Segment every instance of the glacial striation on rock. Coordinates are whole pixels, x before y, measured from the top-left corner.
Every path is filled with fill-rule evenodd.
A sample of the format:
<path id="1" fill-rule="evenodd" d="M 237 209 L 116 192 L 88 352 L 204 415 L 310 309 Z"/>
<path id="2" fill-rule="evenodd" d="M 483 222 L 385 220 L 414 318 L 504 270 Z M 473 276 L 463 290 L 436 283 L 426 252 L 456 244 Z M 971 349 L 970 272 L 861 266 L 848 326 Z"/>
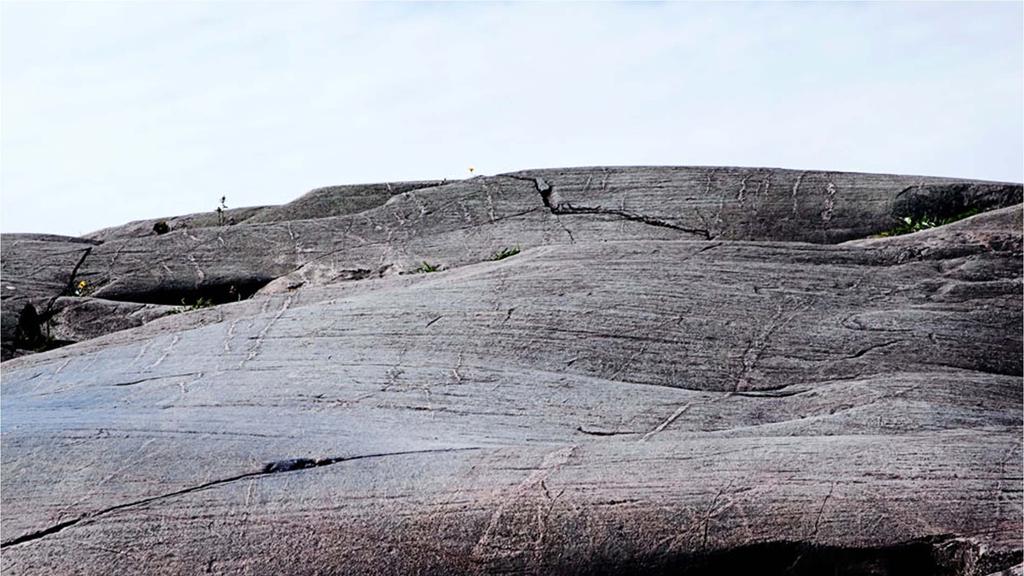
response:
<path id="1" fill-rule="evenodd" d="M 319 188 L 289 204 L 136 222 L 79 238 L 5 233 L 2 238 L 2 398 L 0 567 L 4 574 L 221 574 L 540 573 L 995 574 L 1022 569 L 1022 186 L 1017 184 L 910 176 L 745 168 L 677 167 L 600 167 L 534 170 L 466 179 Z M 972 216 L 905 236 L 880 237 L 907 218 L 947 220 Z"/>

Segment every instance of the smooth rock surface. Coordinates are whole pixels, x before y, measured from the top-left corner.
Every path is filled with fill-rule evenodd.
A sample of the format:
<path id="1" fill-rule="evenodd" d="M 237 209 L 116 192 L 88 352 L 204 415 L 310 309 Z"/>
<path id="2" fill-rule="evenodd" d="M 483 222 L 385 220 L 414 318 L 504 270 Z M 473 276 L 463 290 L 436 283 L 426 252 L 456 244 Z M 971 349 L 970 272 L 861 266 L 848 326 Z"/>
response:
<path id="1" fill-rule="evenodd" d="M 232 226 L 189 227 L 154 237 L 139 226 L 87 240 L 5 234 L 3 239 L 4 339 L 6 357 L 25 353 L 25 307 L 66 346 L 2 363 L 2 569 L 5 574 L 193 574 L 566 573 L 987 574 L 1018 569 L 1022 559 L 1022 214 L 1020 185 L 899 176 L 758 169 L 641 167 L 540 170 L 466 180 L 320 189 L 288 206 L 265 208 Z M 976 207 L 983 214 L 908 236 L 868 239 L 907 216 L 950 216 Z M 91 288 L 87 297 L 69 297 L 67 290 L 81 279 Z M 203 297 L 218 305 L 172 314 Z M 515 245 L 521 253 L 495 262 L 495 252 Z M 425 261 L 445 270 L 413 274 Z"/>

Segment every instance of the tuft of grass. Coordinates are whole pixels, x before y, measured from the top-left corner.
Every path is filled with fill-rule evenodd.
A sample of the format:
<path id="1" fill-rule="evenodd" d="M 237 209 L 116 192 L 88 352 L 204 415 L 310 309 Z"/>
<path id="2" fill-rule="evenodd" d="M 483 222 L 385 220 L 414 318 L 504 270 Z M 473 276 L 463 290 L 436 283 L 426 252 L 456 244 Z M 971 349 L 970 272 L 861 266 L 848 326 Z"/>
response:
<path id="1" fill-rule="evenodd" d="M 900 223 L 890 230 L 878 234 L 878 237 L 889 237 L 903 235 L 917 232 L 938 227 L 973 216 L 981 212 L 981 209 L 975 207 L 958 214 L 944 218 L 940 218 L 928 215 L 923 215 L 919 217 L 915 217 L 907 216 L 902 218 Z"/>
<path id="2" fill-rule="evenodd" d="M 517 245 L 513 247 L 507 247 L 493 254 L 491 258 L 492 261 L 497 261 L 514 256 L 520 253 L 520 247 Z"/>
<path id="3" fill-rule="evenodd" d="M 181 306 L 172 311 L 168 314 L 174 314 L 193 311 L 211 307 L 215 304 L 210 298 L 198 297 L 194 303 L 190 304 L 183 298 L 181 301 Z"/>
<path id="4" fill-rule="evenodd" d="M 211 307 L 215 304 L 213 302 L 210 298 L 198 297 L 194 304 L 188 305 L 185 299 L 182 299 L 182 305 L 191 310 L 194 310 Z"/>
<path id="5" fill-rule="evenodd" d="M 412 272 L 415 273 L 430 273 L 440 271 L 441 269 L 440 265 L 435 265 L 430 263 L 424 260 L 421 265 Z"/>

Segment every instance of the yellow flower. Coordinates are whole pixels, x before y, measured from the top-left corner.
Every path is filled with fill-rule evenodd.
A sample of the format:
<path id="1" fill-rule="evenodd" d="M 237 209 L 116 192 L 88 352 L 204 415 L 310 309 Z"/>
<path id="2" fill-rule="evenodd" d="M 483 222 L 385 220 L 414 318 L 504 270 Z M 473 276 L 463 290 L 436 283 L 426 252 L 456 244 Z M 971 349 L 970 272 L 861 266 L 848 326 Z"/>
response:
<path id="1" fill-rule="evenodd" d="M 87 282 L 83 280 L 78 283 L 78 288 L 81 289 L 85 288 L 87 286 Z"/>

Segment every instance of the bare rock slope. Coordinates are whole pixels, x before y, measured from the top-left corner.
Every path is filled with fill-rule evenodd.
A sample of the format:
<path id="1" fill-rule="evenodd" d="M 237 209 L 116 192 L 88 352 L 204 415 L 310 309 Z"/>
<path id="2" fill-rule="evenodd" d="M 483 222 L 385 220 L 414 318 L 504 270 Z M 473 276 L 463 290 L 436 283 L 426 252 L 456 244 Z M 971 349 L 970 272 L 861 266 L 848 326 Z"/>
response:
<path id="1" fill-rule="evenodd" d="M 769 169 L 630 167 L 537 170 L 452 182 L 438 181 L 324 188 L 284 206 L 239 209 L 227 219 L 200 215 L 166 219 L 166 234 L 146 220 L 79 238 L 33 235 L 2 236 L 2 569 L 5 574 L 215 574 L 544 573 L 993 574 L 1022 568 L 1022 185 L 935 178 Z M 906 236 L 874 237 L 909 218 L 937 220 L 973 216 Z"/>

